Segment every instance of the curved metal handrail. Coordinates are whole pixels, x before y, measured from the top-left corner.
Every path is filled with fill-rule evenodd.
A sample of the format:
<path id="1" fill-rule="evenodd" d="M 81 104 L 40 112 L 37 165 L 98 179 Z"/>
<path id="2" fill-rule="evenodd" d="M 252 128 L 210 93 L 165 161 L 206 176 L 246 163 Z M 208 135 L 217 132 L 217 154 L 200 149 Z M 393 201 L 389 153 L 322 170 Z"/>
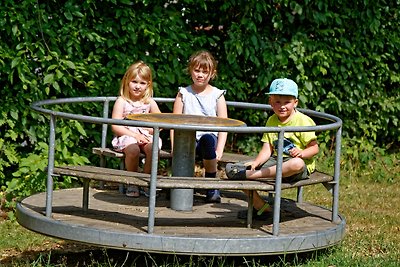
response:
<path id="1" fill-rule="evenodd" d="M 134 126 L 149 127 L 153 127 L 155 123 L 107 118 L 75 114 L 60 111 L 56 111 L 42 107 L 48 105 L 89 102 L 106 102 L 115 101 L 117 97 L 78 97 L 76 98 L 53 99 L 34 102 L 31 106 L 32 109 L 43 114 L 53 115 L 57 117 L 99 124 Z M 217 131 L 229 132 L 246 133 L 280 132 L 282 127 L 251 126 L 243 127 L 206 126 L 196 126 L 165 123 L 157 123 L 157 127 L 165 129 L 173 129 L 171 128 L 186 130 Z M 316 117 L 334 123 L 312 126 L 307 126 L 285 127 L 285 132 L 296 132 L 319 131 L 334 130 L 342 126 L 342 120 L 336 116 L 306 109 L 298 109 L 302 112 L 312 117 Z M 227 101 L 227 105 L 233 107 L 271 110 L 271 106 L 266 104 Z M 156 101 L 162 103 L 171 103 L 175 100 L 172 98 L 155 98 Z"/>
<path id="2" fill-rule="evenodd" d="M 148 233 L 153 233 L 156 181 L 156 177 L 158 161 L 158 140 L 160 129 L 169 129 L 192 130 L 245 133 L 254 133 L 277 132 L 279 137 L 277 171 L 275 186 L 275 197 L 277 201 L 274 206 L 273 227 L 273 234 L 277 235 L 279 231 L 280 209 L 282 174 L 283 137 L 285 132 L 298 132 L 319 131 L 336 130 L 335 155 L 332 212 L 332 221 L 338 221 L 339 184 L 342 120 L 335 116 L 321 112 L 304 109 L 298 109 L 307 115 L 325 120 L 327 124 L 313 126 L 293 127 L 263 127 L 257 126 L 235 127 L 205 126 L 182 125 L 178 123 L 157 123 L 115 119 L 108 118 L 109 103 L 116 100 L 118 97 L 78 97 L 74 98 L 53 99 L 34 102 L 30 107 L 36 111 L 45 114 L 50 115 L 50 127 L 49 150 L 48 173 L 46 199 L 46 216 L 51 217 L 53 184 L 52 180 L 54 165 L 55 141 L 55 122 L 57 117 L 99 124 L 103 124 L 102 141 L 102 146 L 105 146 L 105 138 L 107 131 L 107 125 L 115 124 L 116 125 L 150 127 L 154 129 L 153 146 L 153 157 L 150 187 L 149 218 Z M 42 106 L 72 103 L 84 103 L 86 102 L 103 102 L 103 117 L 97 117 L 51 110 Z M 226 101 L 229 107 L 265 110 L 271 110 L 271 106 L 266 104 Z M 153 98 L 160 103 L 170 103 L 174 102 L 175 98 Z"/>

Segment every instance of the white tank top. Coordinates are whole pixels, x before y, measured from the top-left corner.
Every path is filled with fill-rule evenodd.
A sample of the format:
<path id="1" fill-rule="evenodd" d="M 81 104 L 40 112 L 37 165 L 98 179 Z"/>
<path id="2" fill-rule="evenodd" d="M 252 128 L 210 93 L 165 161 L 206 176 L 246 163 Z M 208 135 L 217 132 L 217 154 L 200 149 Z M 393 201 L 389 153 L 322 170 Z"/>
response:
<path id="1" fill-rule="evenodd" d="M 203 95 L 199 95 L 194 92 L 191 86 L 186 87 L 179 87 L 179 91 L 182 95 L 183 107 L 183 114 L 210 116 L 217 117 L 217 102 L 220 97 L 225 94 L 226 90 L 221 90 L 215 87 L 212 87 L 212 91 L 210 93 Z M 211 133 L 218 137 L 218 132 L 199 132 L 199 130 L 196 134 L 197 141 L 203 135 L 207 133 Z"/>

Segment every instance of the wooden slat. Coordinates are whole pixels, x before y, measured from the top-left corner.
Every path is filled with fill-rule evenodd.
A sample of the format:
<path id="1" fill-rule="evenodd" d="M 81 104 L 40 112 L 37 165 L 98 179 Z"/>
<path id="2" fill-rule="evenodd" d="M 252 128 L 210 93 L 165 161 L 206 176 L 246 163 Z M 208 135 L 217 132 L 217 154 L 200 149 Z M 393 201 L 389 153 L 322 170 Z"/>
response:
<path id="1" fill-rule="evenodd" d="M 240 181 L 221 179 L 197 177 L 175 177 L 157 176 L 157 188 L 207 189 L 213 188 L 214 189 L 241 190 L 245 189 L 249 190 L 272 191 L 274 190 L 274 181 L 270 179 L 262 179 L 255 181 L 248 180 Z M 150 175 L 136 172 L 132 172 L 114 169 L 105 168 L 93 166 L 64 166 L 62 167 L 55 167 L 53 171 L 54 174 L 63 175 L 95 180 L 128 184 L 134 184 L 140 186 L 148 186 L 150 181 Z M 312 174 L 310 178 L 292 183 L 282 183 L 282 189 L 285 189 L 332 181 L 333 177 L 322 173 L 316 172 Z"/>
<path id="2" fill-rule="evenodd" d="M 95 154 L 100 155 L 117 158 L 124 158 L 124 153 L 120 152 L 118 152 L 109 148 L 106 148 L 96 147 L 92 149 L 92 153 Z M 172 154 L 170 152 L 162 150 L 160 150 L 160 156 L 159 154 L 160 159 L 170 159 L 172 158 Z M 140 157 L 144 158 L 146 156 L 142 153 L 141 152 Z"/>
<path id="3" fill-rule="evenodd" d="M 226 163 L 230 163 L 245 162 L 254 160 L 254 157 L 246 155 L 233 153 L 224 153 L 221 159 L 220 158 L 220 162 Z M 124 154 L 120 152 L 115 151 L 110 148 L 106 148 L 96 147 L 92 149 L 92 153 L 94 154 L 101 155 L 118 158 L 123 158 Z M 160 158 L 172 158 L 172 154 L 169 152 L 164 150 L 160 150 Z M 144 157 L 144 154 L 141 154 L 141 157 Z"/>
<path id="4" fill-rule="evenodd" d="M 225 152 L 222 157 L 219 161 L 221 163 L 229 163 L 246 162 L 252 161 L 256 158 L 251 156 L 241 154 L 233 153 L 227 153 Z"/>
<path id="5" fill-rule="evenodd" d="M 124 156 L 124 154 L 119 152 L 117 152 L 109 148 L 104 148 L 96 147 L 92 149 L 92 153 L 94 154 L 106 156 L 111 157 L 119 158 L 123 158 Z"/>

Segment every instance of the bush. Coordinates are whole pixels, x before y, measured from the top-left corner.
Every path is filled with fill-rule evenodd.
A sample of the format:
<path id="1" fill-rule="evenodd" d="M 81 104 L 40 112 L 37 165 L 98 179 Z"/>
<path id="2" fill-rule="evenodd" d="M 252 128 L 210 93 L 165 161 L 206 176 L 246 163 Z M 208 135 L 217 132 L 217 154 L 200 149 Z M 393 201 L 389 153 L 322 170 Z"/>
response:
<path id="1" fill-rule="evenodd" d="M 280 0 L 271 2 L 234 0 L 230 1 L 172 1 L 124 0 L 82 1 L 72 0 L 39 2 L 35 0 L 12 1 L 4 0 L 0 8 L 0 82 L 2 86 L 0 121 L 0 186 L 13 196 L 25 196 L 44 189 L 48 131 L 48 118 L 29 109 L 33 101 L 54 98 L 117 95 L 119 82 L 128 65 L 141 58 L 154 69 L 155 95 L 161 97 L 174 97 L 178 86 L 191 82 L 185 70 L 189 55 L 200 48 L 210 50 L 219 61 L 218 77 L 214 85 L 227 90 L 227 100 L 266 103 L 267 86 L 274 78 L 287 77 L 294 79 L 299 85 L 301 106 L 337 115 L 344 120 L 343 134 L 351 145 L 370 144 L 386 149 L 387 144 L 397 148 L 400 140 L 399 128 L 400 100 L 399 88 L 400 74 L 398 61 L 400 44 L 399 26 L 399 9 L 396 1 L 309 1 Z M 57 163 L 83 163 L 97 160 L 90 155 L 90 146 L 101 137 L 97 126 L 83 126 L 77 122 L 71 124 L 60 121 L 57 125 L 58 135 L 63 135 L 62 143 L 57 143 Z M 264 125 L 266 118 L 246 111 L 230 110 L 230 117 L 243 119 L 250 125 Z M 73 108 L 65 105 L 62 110 L 79 113 L 98 114 L 97 106 Z M 74 181 L 56 181 L 56 187 L 70 186 Z M 242 148 L 246 152 L 252 149 Z"/>

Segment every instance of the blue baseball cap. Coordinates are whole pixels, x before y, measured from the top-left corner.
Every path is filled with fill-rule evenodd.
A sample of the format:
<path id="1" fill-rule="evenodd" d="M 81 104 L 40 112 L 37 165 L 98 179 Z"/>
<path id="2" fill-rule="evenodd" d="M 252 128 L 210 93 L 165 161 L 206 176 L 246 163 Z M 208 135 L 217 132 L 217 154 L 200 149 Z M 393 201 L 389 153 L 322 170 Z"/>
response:
<path id="1" fill-rule="evenodd" d="M 298 96 L 298 87 L 296 83 L 293 80 L 285 78 L 279 78 L 281 79 L 276 79 L 271 83 L 270 90 L 268 94 L 269 95 L 287 95 L 294 96 L 296 99 Z"/>

